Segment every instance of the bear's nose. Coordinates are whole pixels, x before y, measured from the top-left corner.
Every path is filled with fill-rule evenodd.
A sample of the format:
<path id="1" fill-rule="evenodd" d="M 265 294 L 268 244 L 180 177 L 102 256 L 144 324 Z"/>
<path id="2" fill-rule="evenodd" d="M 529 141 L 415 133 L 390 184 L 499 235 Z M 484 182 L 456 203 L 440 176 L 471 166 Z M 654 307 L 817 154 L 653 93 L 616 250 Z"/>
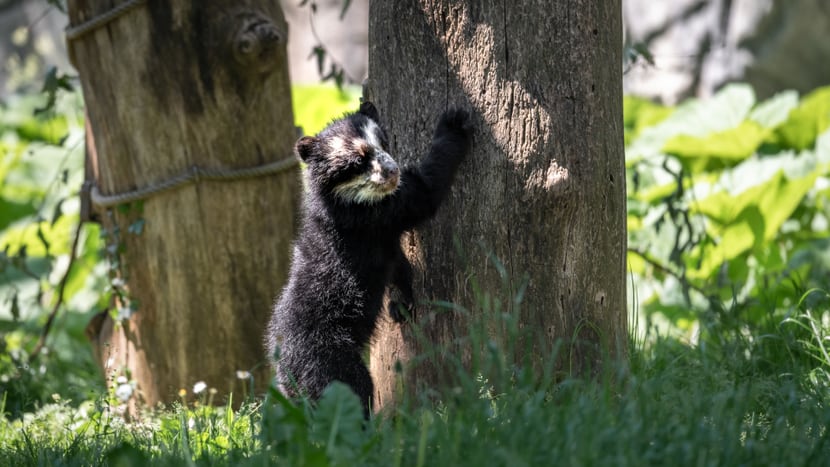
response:
<path id="1" fill-rule="evenodd" d="M 393 178 L 397 179 L 400 173 L 400 170 L 398 165 L 389 155 L 384 152 L 379 152 L 376 157 L 377 168 L 380 168 L 379 173 L 384 179 Z"/>
<path id="2" fill-rule="evenodd" d="M 384 166 L 383 169 L 383 176 L 386 178 L 396 178 L 399 176 L 400 172 L 399 167 L 395 165 L 396 166 Z"/>

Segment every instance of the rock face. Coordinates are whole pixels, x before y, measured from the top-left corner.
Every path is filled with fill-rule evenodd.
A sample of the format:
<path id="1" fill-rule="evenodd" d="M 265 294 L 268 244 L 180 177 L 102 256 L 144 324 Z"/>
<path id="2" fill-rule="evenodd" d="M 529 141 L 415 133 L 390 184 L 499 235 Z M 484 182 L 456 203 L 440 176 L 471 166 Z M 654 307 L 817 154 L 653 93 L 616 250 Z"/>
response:
<path id="1" fill-rule="evenodd" d="M 642 59 L 626 64 L 625 92 L 653 97 L 671 103 L 690 96 L 706 97 L 729 81 L 746 81 L 753 85 L 760 97 L 766 97 L 782 89 L 795 89 L 803 93 L 830 82 L 830 41 L 826 40 L 830 27 L 830 4 L 825 0 L 804 0 L 797 2 L 786 0 L 677 0 L 670 2 L 656 2 L 648 0 L 623 0 L 623 12 L 626 30 L 626 46 L 641 44 L 653 55 L 653 66 Z"/>

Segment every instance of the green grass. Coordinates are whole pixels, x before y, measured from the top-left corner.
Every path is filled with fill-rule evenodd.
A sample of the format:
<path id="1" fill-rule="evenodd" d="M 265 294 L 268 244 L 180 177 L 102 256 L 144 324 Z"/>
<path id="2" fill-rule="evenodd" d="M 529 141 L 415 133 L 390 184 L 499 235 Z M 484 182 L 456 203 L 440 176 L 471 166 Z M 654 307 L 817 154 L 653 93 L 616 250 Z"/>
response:
<path id="1" fill-rule="evenodd" d="M 1 465 L 337 465 L 419 466 L 546 465 L 825 465 L 830 459 L 828 438 L 830 382 L 825 341 L 830 338 L 827 313 L 807 309 L 803 299 L 797 312 L 781 319 L 772 316 L 751 328 L 728 316 L 740 316 L 740 310 L 716 310 L 702 325 L 696 346 L 660 336 L 650 336 L 633 346 L 628 364 L 615 365 L 606 375 L 591 379 L 571 378 L 540 383 L 527 373 L 508 367 L 482 377 L 480 370 L 458 371 L 459 386 L 430 399 L 404 401 L 399 408 L 364 425 L 359 401 L 343 386 L 332 386 L 314 410 L 306 404 L 295 406 L 273 392 L 265 401 L 248 403 L 237 411 L 214 406 L 204 398 L 195 406 L 176 405 L 128 423 L 119 414 L 118 400 L 106 394 L 76 407 L 66 402 L 56 402 L 15 420 L 0 420 Z M 497 349 L 488 358 L 504 361 Z M 502 368 L 484 360 L 482 368 Z"/>

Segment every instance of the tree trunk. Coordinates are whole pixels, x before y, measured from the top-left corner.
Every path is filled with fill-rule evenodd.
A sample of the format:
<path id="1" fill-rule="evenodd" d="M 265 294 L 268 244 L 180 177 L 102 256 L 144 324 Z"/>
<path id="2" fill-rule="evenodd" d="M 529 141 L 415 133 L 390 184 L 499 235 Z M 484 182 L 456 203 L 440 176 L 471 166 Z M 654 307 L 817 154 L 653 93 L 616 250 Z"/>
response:
<path id="1" fill-rule="evenodd" d="M 418 269 L 415 289 L 421 301 L 416 327 L 383 323 L 370 356 L 378 406 L 396 398 L 398 360 L 404 363 L 403 381 L 408 391 L 447 384 L 453 360 L 467 366 L 479 356 L 482 345 L 468 329 L 484 329 L 501 349 L 515 348 L 515 359 L 538 372 L 550 369 L 549 361 L 557 360 L 552 371 L 582 372 L 599 370 L 607 360 L 626 356 L 625 248 L 626 244 L 626 209 L 622 119 L 620 2 L 598 0 L 493 2 L 434 0 L 371 2 L 368 98 L 377 105 L 392 137 L 394 154 L 408 163 L 425 154 L 436 118 L 446 106 L 473 108 L 476 124 L 473 152 L 461 168 L 452 194 L 433 221 L 406 240 L 409 255 Z M 513 318 L 519 332 L 510 335 L 501 311 Z M 455 308 L 427 306 L 424 301 L 454 302 Z"/>
<path id="2" fill-rule="evenodd" d="M 98 209 L 108 241 L 117 307 L 135 309 L 129 318 L 115 322 L 108 317 L 96 321 L 91 330 L 108 378 L 127 373 L 137 384 L 140 400 L 149 405 L 178 399 L 178 391 L 200 381 L 226 395 L 235 391 L 235 403 L 251 390 L 247 380 L 237 379 L 237 370 L 252 371 L 256 390 L 266 387 L 270 374 L 263 348 L 263 331 L 274 299 L 286 278 L 294 223 L 294 209 L 300 189 L 291 149 L 295 138 L 285 51 L 285 23 L 277 2 L 238 1 L 150 0 L 96 25 L 88 22 L 111 10 L 112 0 L 69 0 L 68 49 L 81 78 L 94 143 L 87 148 L 96 187 L 104 196 L 157 186 L 182 174 L 200 175 L 171 190 L 148 194 L 129 208 Z M 205 180 L 209 172 L 254 168 L 288 158 L 283 170 L 232 180 Z M 98 197 L 99 206 L 107 203 L 105 197 Z"/>

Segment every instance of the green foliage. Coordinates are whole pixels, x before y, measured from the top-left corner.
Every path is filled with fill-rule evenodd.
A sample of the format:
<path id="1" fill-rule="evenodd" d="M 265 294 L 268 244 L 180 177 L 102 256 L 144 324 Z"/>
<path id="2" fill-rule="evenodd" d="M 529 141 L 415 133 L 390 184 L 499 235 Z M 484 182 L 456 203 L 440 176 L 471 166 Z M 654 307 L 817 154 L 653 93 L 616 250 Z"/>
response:
<path id="1" fill-rule="evenodd" d="M 678 158 L 688 166 L 706 167 L 706 162 L 712 159 L 731 161 L 741 161 L 753 154 L 767 136 L 767 131 L 754 121 L 747 120 L 740 123 L 737 127 L 722 131 L 713 133 L 704 137 L 700 137 L 681 134 L 673 137 L 663 146 L 663 151 Z"/>
<path id="2" fill-rule="evenodd" d="M 30 358 L 46 317 L 58 304 L 58 284 L 68 271 L 70 247 L 78 224 L 79 204 L 76 195 L 83 178 L 81 104 L 78 95 L 62 93 L 70 86 L 63 79 L 52 75 L 53 89 L 46 89 L 46 96 L 12 96 L 3 104 L 0 116 L 0 140 L 3 150 L 0 162 L 0 295 L 0 387 L 3 393 L 5 411 L 16 416 L 39 405 L 52 402 L 54 397 L 79 403 L 101 388 L 84 330 L 86 323 L 102 300 L 103 284 L 99 267 L 99 242 L 97 229 L 91 225 L 81 230 L 77 258 L 67 276 L 62 301 L 66 313 L 61 315 L 57 325 L 63 330 L 49 337 L 48 346 L 36 361 Z"/>
<path id="3" fill-rule="evenodd" d="M 644 129 L 657 124 L 671 114 L 673 110 L 644 99 L 637 98 L 632 96 L 624 96 L 624 119 L 625 139 L 626 145 L 641 133 Z"/>
<path id="4" fill-rule="evenodd" d="M 709 100 L 691 100 L 674 109 L 660 108 L 664 117 L 651 126 L 641 126 L 627 148 L 629 203 L 629 261 L 646 323 L 661 322 L 670 330 L 690 337 L 699 324 L 699 316 L 720 302 L 732 302 L 737 309 L 751 310 L 746 319 L 760 319 L 771 314 L 781 320 L 790 313 L 800 291 L 821 285 L 830 265 L 822 259 L 826 245 L 824 240 L 830 232 L 828 199 L 830 182 L 830 87 L 814 91 L 799 104 L 794 92 L 786 92 L 758 104 L 750 87 L 731 84 Z M 628 121 L 640 121 L 655 113 L 655 104 L 628 104 L 625 111 L 637 114 L 645 108 L 646 116 L 626 115 Z"/>
<path id="5" fill-rule="evenodd" d="M 830 125 L 830 87 L 825 87 L 814 91 L 803 99 L 800 105 L 789 113 L 789 117 L 785 123 L 777 127 L 775 131 L 776 141 L 781 147 L 787 147 L 799 150 L 810 148 L 819 135 L 823 133 Z"/>
<path id="6" fill-rule="evenodd" d="M 122 465 L 133 466 L 156 465 L 168 466 L 189 465 L 240 465 L 255 451 L 256 430 L 261 418 L 255 405 L 244 405 L 236 412 L 224 408 L 201 404 L 192 406 L 176 405 L 163 411 L 143 413 L 141 422 L 127 423 L 112 407 L 86 402 L 75 408 L 59 402 L 44 407 L 18 420 L 0 419 L 0 442 L 4 455 L 0 465 L 26 466 L 31 465 Z"/>
<path id="7" fill-rule="evenodd" d="M 324 128 L 330 122 L 346 113 L 355 111 L 359 107 L 360 87 L 344 87 L 340 89 L 333 86 L 319 85 L 292 86 L 292 98 L 295 120 L 302 129 L 304 134 L 309 135 L 315 134 Z"/>

